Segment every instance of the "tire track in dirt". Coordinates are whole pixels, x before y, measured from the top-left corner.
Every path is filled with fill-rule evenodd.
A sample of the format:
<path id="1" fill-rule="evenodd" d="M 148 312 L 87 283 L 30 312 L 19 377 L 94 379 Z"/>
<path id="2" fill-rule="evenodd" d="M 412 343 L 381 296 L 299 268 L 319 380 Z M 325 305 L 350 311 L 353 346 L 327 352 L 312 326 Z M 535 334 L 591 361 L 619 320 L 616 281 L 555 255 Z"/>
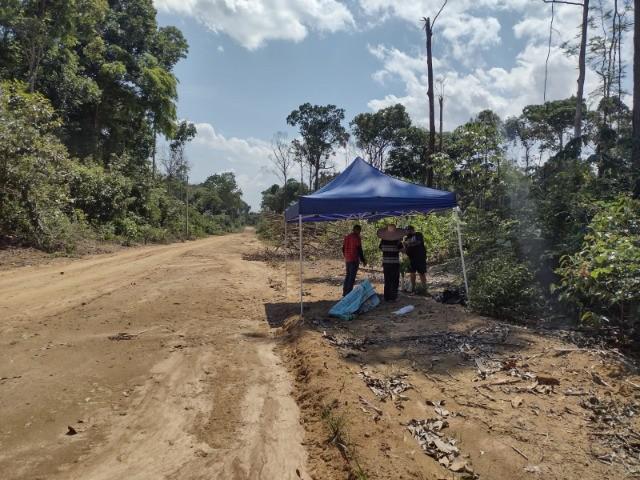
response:
<path id="1" fill-rule="evenodd" d="M 0 382 L 0 409 L 4 414 L 0 429 L 0 470 L 7 479 L 37 478 L 144 479 L 173 478 L 286 479 L 297 478 L 296 469 L 307 479 L 304 467 L 306 461 L 297 407 L 291 396 L 291 380 L 273 350 L 263 304 L 274 300 L 274 292 L 267 287 L 268 269 L 264 264 L 242 261 L 241 254 L 256 245 L 252 231 L 182 244 L 137 249 L 49 266 L 16 269 L 0 272 L 0 377 L 20 377 Z M 132 340 L 113 341 L 107 338 L 121 331 L 135 334 Z M 67 426 L 71 426 L 79 433 L 67 437 Z"/>

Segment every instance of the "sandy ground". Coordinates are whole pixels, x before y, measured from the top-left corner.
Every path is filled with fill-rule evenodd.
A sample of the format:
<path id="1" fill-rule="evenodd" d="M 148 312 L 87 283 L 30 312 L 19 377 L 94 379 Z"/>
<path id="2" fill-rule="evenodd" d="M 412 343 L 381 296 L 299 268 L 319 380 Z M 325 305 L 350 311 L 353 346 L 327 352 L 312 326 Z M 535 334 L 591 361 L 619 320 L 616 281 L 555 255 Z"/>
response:
<path id="1" fill-rule="evenodd" d="M 328 319 L 327 312 L 341 291 L 342 267 L 339 262 L 325 261 L 306 264 L 305 301 L 307 305 L 304 324 L 293 327 L 280 348 L 296 381 L 296 398 L 303 415 L 310 476 L 317 479 L 438 479 L 475 478 L 497 480 L 527 479 L 590 480 L 640 478 L 640 407 L 640 381 L 636 368 L 618 353 L 593 346 L 580 346 L 567 342 L 559 332 L 543 331 L 499 322 L 472 314 L 459 305 L 444 305 L 427 298 L 402 295 L 397 304 L 385 304 L 351 322 Z M 432 457 L 426 454 L 408 427 L 412 420 L 427 420 L 441 428 L 436 434 L 442 443 L 453 445 L 459 452 L 453 465 L 441 457 L 440 448 L 431 446 Z M 294 291 L 271 320 L 295 322 L 297 308 Z M 386 399 L 366 384 L 362 374 L 400 388 Z M 415 305 L 414 312 L 400 316 L 391 313 L 404 305 Z M 290 274 L 290 287 L 297 287 L 297 279 Z M 382 292 L 379 279 L 373 278 L 378 292 Z"/>
<path id="2" fill-rule="evenodd" d="M 274 351 L 274 342 L 265 318 L 265 307 L 272 303 L 276 294 L 269 285 L 270 269 L 262 263 L 243 261 L 242 254 L 257 247 L 253 232 L 172 245 L 139 248 L 77 260 L 56 260 L 54 264 L 8 269 L 0 272 L 0 473 L 2 479 L 275 479 L 308 478 L 299 411 L 291 395 L 291 377 Z"/>
<path id="3" fill-rule="evenodd" d="M 331 320 L 326 314 L 340 294 L 342 269 L 339 261 L 310 261 L 305 268 L 305 320 L 299 323 L 297 297 L 297 265 L 291 264 L 286 295 L 282 265 L 262 263 L 261 246 L 252 232 L 174 245 L 130 249 L 109 254 L 0 271 L 0 479 L 301 479 L 329 480 L 404 479 L 435 480 L 470 478 L 497 480 L 527 479 L 598 480 L 640 477 L 640 378 L 634 365 L 618 353 L 591 345 L 572 344 L 556 332 L 520 327 L 471 314 L 462 307 L 404 295 L 397 304 L 386 304 L 352 321 Z M 413 433 L 419 422 L 431 429 L 426 454 Z M 405 304 L 416 308 L 401 317 L 392 312 Z M 25 253 L 26 263 L 40 263 Z M 371 277 L 380 292 L 379 278 Z"/>

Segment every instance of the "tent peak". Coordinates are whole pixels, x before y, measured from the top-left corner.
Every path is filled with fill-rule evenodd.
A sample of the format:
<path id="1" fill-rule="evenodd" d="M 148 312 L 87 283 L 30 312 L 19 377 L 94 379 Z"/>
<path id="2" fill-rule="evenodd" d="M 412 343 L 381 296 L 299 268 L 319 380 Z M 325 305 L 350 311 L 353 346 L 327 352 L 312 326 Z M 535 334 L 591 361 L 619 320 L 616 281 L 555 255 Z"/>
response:
<path id="1" fill-rule="evenodd" d="M 360 157 L 356 157 L 347 168 L 321 189 L 311 194 L 301 197 L 297 203 L 287 209 L 286 214 L 287 221 L 295 221 L 299 215 L 304 216 L 303 221 L 322 221 L 341 220 L 349 218 L 378 218 L 418 212 L 427 212 L 456 207 L 455 193 L 430 188 L 398 179 L 388 175 L 366 162 Z"/>

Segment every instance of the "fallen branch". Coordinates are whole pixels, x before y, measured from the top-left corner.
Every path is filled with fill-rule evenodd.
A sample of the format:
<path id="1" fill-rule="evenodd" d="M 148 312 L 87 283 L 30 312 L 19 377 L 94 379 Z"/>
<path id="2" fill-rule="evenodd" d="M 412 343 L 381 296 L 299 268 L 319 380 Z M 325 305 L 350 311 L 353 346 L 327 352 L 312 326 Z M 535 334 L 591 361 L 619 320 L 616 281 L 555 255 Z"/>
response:
<path id="1" fill-rule="evenodd" d="M 491 401 L 496 402 L 496 399 L 495 399 L 489 395 L 484 393 L 476 386 L 473 386 L 474 390 L 482 396 L 490 400 Z"/>
<path id="2" fill-rule="evenodd" d="M 378 416 L 382 416 L 383 415 L 383 411 L 373 405 L 367 400 L 363 397 L 359 395 L 359 400 L 365 407 L 370 409 L 374 411 Z"/>
<path id="3" fill-rule="evenodd" d="M 482 385 L 496 386 L 499 385 L 506 385 L 518 383 L 522 381 L 522 379 L 520 378 L 512 378 L 510 379 L 504 379 Z"/>
<path id="4" fill-rule="evenodd" d="M 513 449 L 513 450 L 524 458 L 528 461 L 529 461 L 529 458 L 521 451 L 514 446 L 512 445 L 509 446 Z"/>

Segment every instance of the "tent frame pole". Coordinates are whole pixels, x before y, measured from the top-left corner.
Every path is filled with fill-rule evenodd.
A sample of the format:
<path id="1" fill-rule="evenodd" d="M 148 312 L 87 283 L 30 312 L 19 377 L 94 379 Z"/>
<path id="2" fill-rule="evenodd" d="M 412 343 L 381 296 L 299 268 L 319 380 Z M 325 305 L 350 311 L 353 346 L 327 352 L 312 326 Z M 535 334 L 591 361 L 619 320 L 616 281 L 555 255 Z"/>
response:
<path id="1" fill-rule="evenodd" d="M 303 236 L 302 219 L 302 215 L 298 215 L 299 231 L 299 263 L 300 277 L 300 316 L 301 320 L 304 317 L 303 312 L 304 305 L 303 302 Z"/>
<path id="2" fill-rule="evenodd" d="M 454 212 L 456 223 L 458 242 L 461 260 L 462 271 L 464 280 L 465 287 L 465 291 L 467 298 L 468 305 L 470 304 L 469 297 L 469 289 L 464 256 L 462 240 L 459 212 L 460 211 L 459 207 L 455 207 Z"/>

